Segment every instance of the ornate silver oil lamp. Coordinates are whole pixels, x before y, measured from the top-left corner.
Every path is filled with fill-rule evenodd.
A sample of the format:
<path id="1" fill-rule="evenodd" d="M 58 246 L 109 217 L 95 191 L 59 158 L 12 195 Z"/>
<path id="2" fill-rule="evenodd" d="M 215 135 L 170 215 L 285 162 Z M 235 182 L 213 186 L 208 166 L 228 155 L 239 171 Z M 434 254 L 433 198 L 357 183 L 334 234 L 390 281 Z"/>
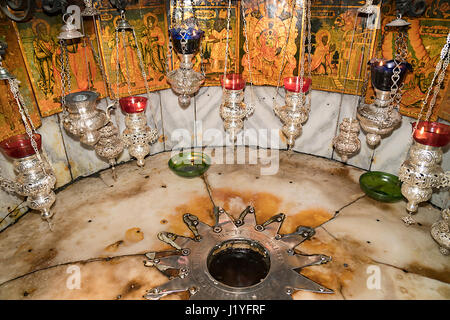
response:
<path id="1" fill-rule="evenodd" d="M 200 49 L 200 41 L 205 32 L 194 27 L 179 27 L 170 29 L 170 33 L 173 45 L 180 59 L 180 68 L 170 71 L 167 75 L 167 80 L 176 94 L 179 95 L 178 100 L 181 107 L 185 108 L 190 105 L 191 96 L 197 92 L 204 81 L 206 77 L 202 74 L 193 70 L 193 65 L 192 60 L 195 55 Z"/>
<path id="2" fill-rule="evenodd" d="M 431 234 L 434 240 L 438 243 L 440 252 L 444 255 L 450 255 L 450 208 L 447 208 L 441 211 L 441 219 L 433 224 L 431 228 Z"/>
<path id="3" fill-rule="evenodd" d="M 34 132 L 32 140 L 28 134 L 17 135 L 0 142 L 0 147 L 5 154 L 13 160 L 14 171 L 17 179 L 13 181 L 0 177 L 0 186 L 9 192 L 13 192 L 27 197 L 28 207 L 41 212 L 41 217 L 46 220 L 50 219 L 52 215 L 50 209 L 56 198 L 53 190 L 56 180 L 53 170 L 45 157 L 41 157 L 41 135 Z"/>
<path id="4" fill-rule="evenodd" d="M 275 107 L 274 110 L 275 114 L 279 117 L 283 124 L 282 131 L 287 138 L 287 143 L 288 149 L 292 149 L 296 139 L 302 134 L 302 124 L 306 122 L 309 116 L 310 108 L 310 104 L 306 102 L 306 96 L 310 94 L 310 87 L 312 82 L 311 78 L 293 77 L 288 77 L 284 79 L 284 85 L 286 93 L 285 100 L 285 105 L 281 107 Z"/>
<path id="5" fill-rule="evenodd" d="M 100 137 L 94 148 L 96 153 L 99 157 L 107 159 L 107 160 L 111 166 L 113 179 L 116 180 L 117 178 L 115 170 L 116 158 L 123 152 L 124 148 L 124 142 L 120 136 L 118 128 L 110 121 L 108 124 L 98 130 Z M 109 108 L 106 113 L 109 114 Z"/>
<path id="6" fill-rule="evenodd" d="M 244 119 L 253 113 L 254 109 L 251 107 L 247 107 L 243 101 L 244 99 L 244 93 L 245 81 L 241 74 L 227 74 L 224 81 L 224 77 L 222 74 L 220 78 L 223 89 L 222 103 L 220 107 L 220 114 L 224 122 L 224 129 L 230 134 L 232 142 L 236 140 L 236 135 L 242 130 Z"/>
<path id="7" fill-rule="evenodd" d="M 342 122 L 339 127 L 340 130 L 339 135 L 333 138 L 333 145 L 336 151 L 340 156 L 343 162 L 347 162 L 349 157 L 350 156 L 356 153 L 360 150 L 361 143 L 358 137 L 360 131 L 360 127 L 359 123 L 356 119 L 350 118 L 344 118 Z"/>
<path id="8" fill-rule="evenodd" d="M 436 122 L 421 121 L 412 129 L 414 130 L 413 137 L 414 141 L 409 150 L 409 153 L 407 158 L 400 167 L 399 178 L 403 183 L 401 189 L 403 195 L 408 201 L 406 208 L 409 213 L 413 213 L 417 212 L 419 203 L 426 201 L 430 199 L 434 188 L 449 187 L 450 172 L 444 173 L 440 165 L 443 156 L 442 147 L 445 147 L 450 141 L 450 126 Z"/>
<path id="9" fill-rule="evenodd" d="M 80 91 L 82 92 L 71 93 L 65 97 L 66 105 L 68 114 L 63 117 L 63 125 L 66 130 L 72 134 L 79 137 L 81 142 L 90 146 L 94 146 L 99 141 L 100 137 L 99 129 L 105 126 L 110 120 L 108 116 L 104 111 L 97 109 L 96 103 L 98 96 L 97 92 L 88 91 Z"/>
<path id="10" fill-rule="evenodd" d="M 127 97 L 119 99 L 120 106 L 122 110 L 126 115 L 125 120 L 126 129 L 122 132 L 122 138 L 131 156 L 135 157 L 137 160 L 137 166 L 145 166 L 144 157 L 150 153 L 150 145 L 156 142 L 158 136 L 156 129 L 152 129 L 147 125 L 147 121 L 145 114 L 148 99 L 146 97 L 133 96 Z"/>
<path id="11" fill-rule="evenodd" d="M 366 140 L 369 146 L 376 147 L 380 142 L 382 137 L 390 134 L 400 123 L 402 118 L 400 114 L 394 107 L 392 103 L 391 90 L 394 82 L 393 77 L 395 68 L 400 68 L 399 77 L 396 83 L 400 87 L 404 79 L 407 71 L 412 69 L 410 64 L 405 62 L 399 63 L 393 60 L 377 59 L 373 59 L 369 62 L 371 70 L 371 80 L 376 96 L 374 103 L 370 104 L 362 104 L 357 110 L 357 117 L 364 132 L 366 132 Z"/>

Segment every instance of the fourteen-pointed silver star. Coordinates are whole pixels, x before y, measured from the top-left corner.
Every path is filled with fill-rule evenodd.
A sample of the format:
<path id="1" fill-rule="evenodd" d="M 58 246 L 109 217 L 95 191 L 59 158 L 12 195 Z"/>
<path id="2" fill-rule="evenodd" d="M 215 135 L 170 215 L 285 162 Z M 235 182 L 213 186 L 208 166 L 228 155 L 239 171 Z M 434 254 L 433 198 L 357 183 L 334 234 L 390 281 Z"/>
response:
<path id="1" fill-rule="evenodd" d="M 280 228 L 286 216 L 282 213 L 274 216 L 262 224 L 257 224 L 255 210 L 251 207 L 247 207 L 236 221 L 221 208 L 214 209 L 216 220 L 214 227 L 207 225 L 193 215 L 188 213 L 183 216 L 184 221 L 193 234 L 193 238 L 180 236 L 169 232 L 159 232 L 158 239 L 172 246 L 175 250 L 147 253 L 145 266 L 154 266 L 165 275 L 169 277 L 169 281 L 163 285 L 147 291 L 145 299 L 156 300 L 173 293 L 189 291 L 191 299 L 219 300 L 232 299 L 247 300 L 292 299 L 291 295 L 296 289 L 319 293 L 332 293 L 334 292 L 298 273 L 303 268 L 330 262 L 332 257 L 319 254 L 313 255 L 299 254 L 293 249 L 304 241 L 311 238 L 315 233 L 314 228 L 299 226 L 292 234 L 279 234 Z"/>

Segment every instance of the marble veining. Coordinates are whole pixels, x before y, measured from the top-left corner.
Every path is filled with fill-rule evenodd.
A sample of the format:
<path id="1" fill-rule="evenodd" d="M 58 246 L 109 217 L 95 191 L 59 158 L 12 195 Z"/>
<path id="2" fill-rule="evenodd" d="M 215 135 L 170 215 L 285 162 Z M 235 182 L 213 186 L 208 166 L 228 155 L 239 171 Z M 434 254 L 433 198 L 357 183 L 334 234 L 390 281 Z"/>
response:
<path id="1" fill-rule="evenodd" d="M 281 233 L 293 232 L 298 225 L 312 226 L 317 233 L 295 249 L 301 253 L 310 254 L 319 252 L 333 257 L 328 264 L 306 268 L 299 272 L 333 290 L 336 294 L 324 295 L 299 291 L 292 296 L 296 299 L 450 299 L 449 259 L 439 254 L 438 247 L 429 234 L 429 228 L 441 213 L 430 205 L 422 206 L 417 215 L 418 225 L 406 227 L 401 220 L 405 205 L 403 201 L 392 204 L 380 203 L 368 198 L 359 189 L 358 178 L 364 171 L 341 163 L 308 155 L 283 151 L 246 148 L 237 148 L 235 152 L 243 152 L 246 159 L 253 158 L 253 162 L 229 164 L 213 163 L 205 178 L 184 179 L 175 175 L 167 167 L 170 151 L 147 157 L 145 168 L 137 168 L 133 162 L 122 164 L 117 167 L 119 179 L 115 182 L 107 171 L 80 180 L 59 192 L 55 210 L 53 232 L 49 232 L 47 224 L 36 214 L 30 212 L 12 226 L 0 233 L 0 299 L 141 299 L 146 290 L 164 283 L 168 279 L 153 268 L 143 266 L 144 252 L 169 249 L 155 237 L 159 231 L 167 231 L 186 236 L 192 235 L 182 220 L 183 213 L 195 214 L 203 221 L 211 225 L 214 221 L 212 211 L 214 205 L 223 207 L 234 217 L 248 205 L 254 205 L 260 223 L 274 214 L 282 212 L 287 215 Z M 279 153 L 279 170 L 273 175 L 261 175 L 261 168 L 267 166 L 266 159 Z M 71 276 L 74 270 L 79 270 L 81 275 L 79 289 Z M 378 286 L 369 281 L 374 272 L 379 272 L 381 279 Z M 186 299 L 187 293 L 166 297 L 170 299 Z M 208 152 L 217 156 L 220 150 L 211 148 Z M 220 148 L 224 154 L 229 151 Z"/>

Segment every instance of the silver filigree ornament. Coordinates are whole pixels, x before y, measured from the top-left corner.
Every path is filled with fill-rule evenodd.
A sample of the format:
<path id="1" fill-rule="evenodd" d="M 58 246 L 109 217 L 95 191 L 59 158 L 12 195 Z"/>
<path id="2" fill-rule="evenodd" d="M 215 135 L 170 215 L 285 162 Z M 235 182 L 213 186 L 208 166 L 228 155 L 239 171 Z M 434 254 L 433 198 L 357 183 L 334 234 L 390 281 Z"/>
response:
<path id="1" fill-rule="evenodd" d="M 403 183 L 401 189 L 402 194 L 408 201 L 406 208 L 409 213 L 413 213 L 417 212 L 419 204 L 430 199 L 434 188 L 443 188 L 448 187 L 448 173 L 444 173 L 440 165 L 443 155 L 442 148 L 423 144 L 416 141 L 414 141 L 409 151 L 407 159 L 402 164 L 399 171 L 399 178 Z"/>
<path id="2" fill-rule="evenodd" d="M 397 110 L 388 108 L 390 101 L 390 91 L 383 91 L 375 88 L 376 97 L 374 103 L 370 104 L 362 104 L 357 111 L 357 118 L 360 122 L 361 127 L 366 134 L 366 142 L 370 147 L 375 148 L 380 142 L 383 136 L 389 135 L 396 128 L 400 125 L 402 117 Z"/>
<path id="3" fill-rule="evenodd" d="M 145 165 L 144 159 L 150 152 L 150 144 L 155 143 L 158 137 L 158 133 L 156 129 L 150 128 L 147 124 L 147 120 L 145 115 L 145 111 L 148 99 L 144 97 L 130 96 L 132 97 L 121 98 L 119 101 L 122 111 L 126 114 L 125 119 L 125 128 L 122 134 L 122 138 L 126 147 L 127 147 L 129 154 L 137 159 L 137 165 L 141 167 Z"/>
<path id="4" fill-rule="evenodd" d="M 252 105 L 247 106 L 244 102 L 244 81 L 240 75 L 234 74 L 228 74 L 226 79 L 223 84 L 223 91 L 222 102 L 220 106 L 220 115 L 224 122 L 224 127 L 227 133 L 230 135 L 231 141 L 236 141 L 237 135 L 243 128 L 244 120 L 254 112 L 254 109 Z M 232 81 L 241 81 L 237 87 L 227 85 L 227 81 L 232 77 Z M 238 76 L 239 79 L 236 79 L 232 76 Z"/>
<path id="5" fill-rule="evenodd" d="M 438 95 L 448 67 L 450 63 L 450 31 L 447 36 L 446 44 L 442 48 L 439 62 L 436 65 L 434 75 L 425 97 L 422 102 L 422 106 L 416 122 L 413 126 L 412 137 L 413 142 L 410 148 L 407 158 L 400 167 L 399 178 L 403 183 L 401 191 L 404 197 L 408 200 L 407 209 L 409 215 L 403 218 L 403 221 L 408 224 L 415 223 L 411 215 L 417 211 L 419 203 L 429 200 L 432 196 L 433 188 L 447 188 L 450 184 L 450 172 L 444 173 L 440 165 L 443 153 L 442 148 L 450 142 L 450 126 L 443 123 L 433 122 L 428 122 L 433 112 L 436 100 Z M 422 117 L 423 113 L 429 101 L 428 110 L 425 117 L 425 121 L 419 121 Z M 429 100 L 432 90 L 433 94 L 431 100 Z"/>
<path id="6" fill-rule="evenodd" d="M 42 219 L 49 221 L 53 214 L 50 209 L 55 201 L 56 197 L 53 189 L 56 182 L 56 178 L 53 169 L 44 153 L 41 154 L 41 136 L 34 132 L 32 140 L 27 134 L 18 135 L 5 140 L 0 143 L 0 147 L 13 161 L 13 165 L 16 176 L 15 180 L 6 179 L 0 176 L 0 186 L 7 191 L 27 197 L 27 204 L 29 208 L 40 211 Z"/>
<path id="7" fill-rule="evenodd" d="M 377 59 L 373 59 L 369 62 L 371 75 L 371 82 L 375 92 L 376 97 L 374 103 L 370 104 L 362 104 L 357 110 L 357 118 L 360 122 L 361 127 L 366 134 L 366 141 L 369 146 L 373 148 L 377 147 L 383 137 L 390 135 L 401 123 L 402 117 L 398 111 L 402 97 L 402 90 L 406 73 L 412 70 L 412 66 L 405 61 L 408 55 L 407 46 L 407 28 L 411 24 L 401 19 L 401 14 L 397 19 L 387 24 L 387 27 L 392 29 L 397 33 L 397 37 L 395 38 L 396 52 L 393 60 Z"/>
<path id="8" fill-rule="evenodd" d="M 280 300 L 291 299 L 295 290 L 303 290 L 318 293 L 334 293 L 332 291 L 298 273 L 305 267 L 323 264 L 331 261 L 331 257 L 319 254 L 307 255 L 299 253 L 295 248 L 304 241 L 310 239 L 315 233 L 314 228 L 299 226 L 292 234 L 280 234 L 279 231 L 285 218 L 285 214 L 278 214 L 261 224 L 257 223 L 254 207 L 247 207 L 236 221 L 221 208 L 214 207 L 214 213 L 216 221 L 213 227 L 202 222 L 194 215 L 187 213 L 183 216 L 183 220 L 194 236 L 193 238 L 181 236 L 168 232 L 159 232 L 158 239 L 172 246 L 175 250 L 147 253 L 145 265 L 149 267 L 155 267 L 170 279 L 167 283 L 147 291 L 145 299 L 156 300 L 173 293 L 189 291 L 190 299 L 217 300 L 233 299 L 238 300 Z"/>
<path id="9" fill-rule="evenodd" d="M 431 235 L 434 240 L 438 243 L 440 252 L 444 255 L 450 255 L 450 208 L 448 208 L 441 211 L 441 219 L 433 224 L 431 228 Z"/>
<path id="10" fill-rule="evenodd" d="M 204 33 L 203 31 L 192 27 L 187 29 L 171 28 L 171 36 L 174 47 L 180 60 L 180 67 L 167 73 L 167 80 L 173 90 L 178 96 L 179 105 L 183 108 L 187 108 L 190 104 L 191 97 L 199 90 L 205 79 L 204 74 L 197 72 L 193 69 L 193 65 L 192 61 L 195 55 L 200 49 L 200 40 Z"/>
<path id="11" fill-rule="evenodd" d="M 344 118 L 342 122 L 339 127 L 340 131 L 338 135 L 333 140 L 333 145 L 336 151 L 340 156 L 343 162 L 347 162 L 349 157 L 350 156 L 356 154 L 360 150 L 361 144 L 358 135 L 360 131 L 360 127 L 359 123 L 356 119 L 348 118 Z"/>
<path id="12" fill-rule="evenodd" d="M 114 180 L 116 180 L 117 176 L 115 171 L 116 159 L 123 151 L 125 146 L 123 141 L 116 126 L 112 122 L 108 122 L 108 124 L 98 130 L 100 135 L 100 137 L 94 148 L 96 153 L 99 157 L 107 159 L 112 169 L 112 175 Z"/>
<path id="13" fill-rule="evenodd" d="M 66 113 L 63 117 L 63 125 L 66 131 L 80 138 L 80 142 L 89 146 L 94 146 L 99 140 L 101 136 L 99 130 L 107 124 L 110 120 L 107 113 L 97 108 L 96 102 L 98 97 L 98 93 L 91 91 L 83 91 L 69 94 L 65 98 Z"/>
<path id="14" fill-rule="evenodd" d="M 53 189 L 56 182 L 56 178 L 53 169 L 50 164 L 45 153 L 41 150 L 42 144 L 41 135 L 38 134 L 28 111 L 25 101 L 19 89 L 19 81 L 15 78 L 7 71 L 1 74 L 10 76 L 1 78 L 8 80 L 10 90 L 15 100 L 25 128 L 26 134 L 17 135 L 0 142 L 0 147 L 13 161 L 13 165 L 16 176 L 16 180 L 9 180 L 0 175 L 0 187 L 4 189 L 8 192 L 16 193 L 27 197 L 27 203 L 28 207 L 41 212 L 41 218 L 47 221 L 51 229 L 50 219 L 53 214 L 50 209 L 55 201 L 56 197 Z M 0 43 L 0 68 L 2 68 L 2 60 L 1 55 L 5 53 L 6 44 Z"/>
<path id="15" fill-rule="evenodd" d="M 288 149 L 291 149 L 294 145 L 296 139 L 302 134 L 302 125 L 308 120 L 310 109 L 310 104 L 306 100 L 308 95 L 310 95 L 309 84 L 308 85 L 307 91 L 303 93 L 303 88 L 297 92 L 288 90 L 286 90 L 285 101 L 285 105 L 281 107 L 275 107 L 274 112 L 280 119 L 283 124 L 282 129 L 283 134 L 286 136 L 287 140 Z M 303 80 L 309 79 L 308 77 Z M 292 78 L 298 78 L 297 76 Z"/>

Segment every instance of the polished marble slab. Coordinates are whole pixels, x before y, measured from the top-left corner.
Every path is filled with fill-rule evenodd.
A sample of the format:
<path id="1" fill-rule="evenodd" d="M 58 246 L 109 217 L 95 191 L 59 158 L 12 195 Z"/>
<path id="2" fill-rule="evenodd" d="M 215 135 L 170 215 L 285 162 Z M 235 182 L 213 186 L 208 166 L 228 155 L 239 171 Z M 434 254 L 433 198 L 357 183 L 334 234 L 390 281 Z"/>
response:
<path id="1" fill-rule="evenodd" d="M 12 226 L 0 233 L 0 299 L 141 299 L 146 290 L 164 283 L 168 279 L 152 268 L 143 266 L 144 252 L 169 249 L 167 245 L 157 240 L 156 233 L 164 230 L 187 236 L 192 235 L 182 220 L 183 213 L 192 213 L 208 224 L 213 225 L 213 205 L 222 206 L 234 217 L 248 205 L 255 206 L 258 223 L 281 211 L 287 215 L 280 232 L 289 234 L 299 225 L 315 227 L 316 235 L 295 248 L 301 253 L 309 254 L 322 253 L 332 257 L 332 261 L 324 265 L 307 267 L 301 270 L 302 274 L 333 290 L 334 294 L 318 294 L 299 291 L 293 294 L 295 299 L 450 299 L 449 259 L 439 254 L 437 244 L 431 239 L 429 228 L 439 215 L 439 211 L 428 204 L 422 207 L 417 215 L 418 225 L 406 227 L 401 220 L 405 204 L 401 202 L 393 204 L 379 203 L 364 196 L 359 188 L 358 177 L 364 171 L 333 161 L 304 154 L 279 152 L 279 170 L 270 176 L 261 174 L 266 158 L 275 154 L 252 153 L 252 148 L 237 148 L 236 152 L 242 149 L 247 161 L 240 164 L 213 164 L 204 180 L 200 178 L 186 179 L 177 176 L 166 167 L 171 152 L 161 153 L 147 158 L 145 168 L 139 168 L 132 162 L 117 166 L 119 180 L 113 181 L 108 169 L 97 175 L 79 180 L 58 193 L 52 233 L 37 214 L 29 213 Z M 80 289 L 74 289 L 74 274 L 77 270 L 81 273 Z M 381 276 L 379 286 L 370 279 L 376 273 Z M 208 149 L 218 160 L 217 149 Z M 167 298 L 187 298 L 186 294 Z"/>

